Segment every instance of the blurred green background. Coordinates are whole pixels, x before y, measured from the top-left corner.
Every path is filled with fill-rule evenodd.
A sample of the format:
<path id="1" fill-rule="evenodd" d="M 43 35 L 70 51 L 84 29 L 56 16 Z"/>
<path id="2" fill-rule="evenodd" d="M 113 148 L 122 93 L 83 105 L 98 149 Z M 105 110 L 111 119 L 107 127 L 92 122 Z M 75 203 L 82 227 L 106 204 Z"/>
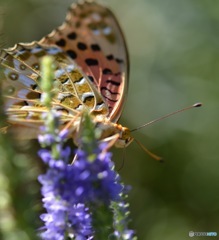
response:
<path id="1" fill-rule="evenodd" d="M 114 157 L 118 169 L 122 164 L 122 159 L 125 158 L 125 163 L 120 173 L 124 182 L 132 186 L 129 198 L 132 219 L 131 227 L 135 229 L 140 240 L 179 240 L 190 239 L 188 231 L 202 232 L 213 231 L 219 233 L 219 98 L 219 2 L 206 0 L 127 0 L 123 1 L 113 0 L 108 0 L 103 2 L 113 10 L 119 21 L 125 34 L 130 54 L 131 68 L 130 84 L 127 100 L 120 123 L 132 129 L 140 125 L 172 111 L 192 104 L 199 101 L 205 105 L 198 109 L 193 109 L 149 126 L 134 133 L 135 137 L 149 149 L 165 159 L 165 163 L 160 164 L 152 159 L 134 143 L 127 148 L 124 156 L 122 150 L 114 150 Z M 16 43 L 37 40 L 61 24 L 65 17 L 66 10 L 72 1 L 68 0 L 0 0 L 0 13 L 4 21 L 0 23 L 3 28 L 4 47 L 12 46 Z M 194 237 L 194 239 L 210 239 L 206 237 Z"/>

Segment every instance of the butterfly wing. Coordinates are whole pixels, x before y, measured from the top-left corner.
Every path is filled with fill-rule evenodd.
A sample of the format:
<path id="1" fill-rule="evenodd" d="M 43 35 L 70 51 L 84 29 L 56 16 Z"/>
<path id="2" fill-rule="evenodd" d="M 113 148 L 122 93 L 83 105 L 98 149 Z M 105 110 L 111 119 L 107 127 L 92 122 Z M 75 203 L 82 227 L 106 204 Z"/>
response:
<path id="1" fill-rule="evenodd" d="M 42 57 L 47 56 L 52 56 L 56 67 L 54 80 L 57 87 L 57 90 L 52 100 L 52 108 L 56 111 L 60 112 L 62 124 L 70 121 L 82 111 L 86 109 L 88 111 L 93 115 L 99 114 L 104 116 L 108 115 L 109 111 L 102 97 L 98 92 L 95 87 L 72 59 L 71 60 L 63 50 L 56 46 L 51 46 L 47 47 L 37 43 L 37 41 L 29 44 L 18 44 L 13 48 L 1 51 L 0 56 L 0 63 L 3 68 L 4 79 L 1 81 L 2 92 L 5 97 L 5 109 L 8 116 L 8 121 L 9 123 L 28 127 L 38 129 L 39 125 L 43 125 L 41 117 L 42 113 L 46 112 L 47 110 L 40 102 L 41 93 L 40 82 L 41 81 L 40 64 Z"/>
<path id="2" fill-rule="evenodd" d="M 109 110 L 108 116 L 110 120 L 116 122 L 120 117 L 123 106 L 128 85 L 128 76 L 129 66 L 128 55 L 125 41 L 119 25 L 113 13 L 108 9 L 92 1 L 80 1 L 72 5 L 67 15 L 65 22 L 58 28 L 41 40 L 40 43 L 49 45 L 54 44 L 61 48 L 78 64 L 89 78 L 96 86 L 98 90 L 104 98 Z"/>

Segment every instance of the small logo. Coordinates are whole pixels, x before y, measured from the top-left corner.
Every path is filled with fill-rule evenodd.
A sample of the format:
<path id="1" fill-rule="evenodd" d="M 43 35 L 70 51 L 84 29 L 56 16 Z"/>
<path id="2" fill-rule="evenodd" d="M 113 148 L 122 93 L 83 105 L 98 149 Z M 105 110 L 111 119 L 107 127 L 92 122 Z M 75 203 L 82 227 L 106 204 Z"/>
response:
<path id="1" fill-rule="evenodd" d="M 190 231 L 189 233 L 189 237 L 200 236 L 198 237 L 207 236 L 214 236 L 212 237 L 217 236 L 217 232 L 198 232 Z"/>
<path id="2" fill-rule="evenodd" d="M 207 232 L 207 236 L 217 236 L 217 232 Z"/>
<path id="3" fill-rule="evenodd" d="M 194 232 L 192 231 L 189 232 L 189 237 L 193 237 L 194 236 Z"/>

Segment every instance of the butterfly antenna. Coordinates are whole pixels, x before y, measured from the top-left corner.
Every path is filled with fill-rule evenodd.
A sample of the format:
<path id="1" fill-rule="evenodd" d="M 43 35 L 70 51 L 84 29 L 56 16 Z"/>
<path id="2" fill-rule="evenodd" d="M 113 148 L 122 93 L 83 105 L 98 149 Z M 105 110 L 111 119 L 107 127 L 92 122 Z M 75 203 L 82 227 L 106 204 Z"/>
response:
<path id="1" fill-rule="evenodd" d="M 191 106 L 180 109 L 176 111 L 172 112 L 168 114 L 153 120 L 136 128 L 129 131 L 131 132 L 136 131 L 147 126 L 152 124 L 153 123 L 157 122 L 164 119 L 176 114 L 181 113 L 179 112 L 183 112 L 190 109 L 200 107 L 202 106 L 202 103 L 196 103 L 192 105 Z M 138 145 L 142 147 L 142 144 L 139 144 L 140 143 L 136 141 L 138 143 Z"/>
<path id="2" fill-rule="evenodd" d="M 144 151 L 151 157 L 155 160 L 161 162 L 165 161 L 163 159 L 163 158 L 153 153 L 146 148 L 142 143 L 135 139 L 134 140 L 143 150 Z"/>

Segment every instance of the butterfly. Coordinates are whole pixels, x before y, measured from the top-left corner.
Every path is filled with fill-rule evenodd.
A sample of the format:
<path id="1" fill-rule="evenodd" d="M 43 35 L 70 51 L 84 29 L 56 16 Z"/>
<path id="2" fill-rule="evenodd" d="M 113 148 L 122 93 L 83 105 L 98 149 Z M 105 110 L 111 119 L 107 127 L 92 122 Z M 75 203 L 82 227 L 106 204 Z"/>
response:
<path id="1" fill-rule="evenodd" d="M 78 133 L 81 115 L 85 110 L 89 112 L 95 125 L 103 131 L 100 139 L 115 139 L 115 146 L 120 147 L 124 147 L 130 144 L 133 139 L 130 134 L 130 130 L 117 123 L 121 114 L 127 93 L 128 86 L 129 64 L 128 54 L 125 40 L 123 34 L 115 16 L 107 7 L 101 5 L 94 1 L 84 0 L 72 4 L 62 25 L 43 38 L 39 41 L 35 41 L 27 44 L 23 43 L 17 44 L 14 47 L 2 50 L 0 54 L 0 64 L 3 69 L 2 92 L 5 98 L 5 111 L 8 117 L 9 130 L 11 128 L 24 138 L 37 136 L 39 126 L 43 125 L 41 115 L 48 110 L 40 103 L 40 99 L 42 92 L 39 84 L 41 76 L 40 63 L 43 57 L 47 55 L 52 56 L 56 65 L 55 78 L 58 90 L 52 100 L 52 109 L 60 113 L 62 126 L 72 122 L 73 134 L 74 139 Z"/>

